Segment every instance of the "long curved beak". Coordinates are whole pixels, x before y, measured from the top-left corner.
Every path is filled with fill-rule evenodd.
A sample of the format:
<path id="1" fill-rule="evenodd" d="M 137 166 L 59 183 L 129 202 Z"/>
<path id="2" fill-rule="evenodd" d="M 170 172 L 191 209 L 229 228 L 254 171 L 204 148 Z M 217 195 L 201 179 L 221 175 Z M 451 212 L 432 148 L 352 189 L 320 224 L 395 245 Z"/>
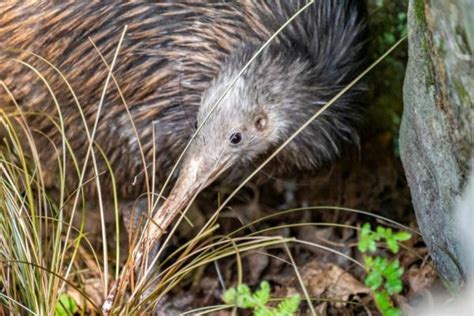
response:
<path id="1" fill-rule="evenodd" d="M 108 314 L 115 299 L 122 299 L 125 287 L 121 286 L 122 282 L 128 282 L 131 273 L 133 273 L 138 266 L 146 265 L 146 260 L 144 260 L 176 217 L 194 198 L 199 192 L 219 177 L 224 172 L 228 169 L 231 164 L 229 160 L 219 158 L 213 161 L 198 155 L 190 155 L 185 160 L 177 181 L 170 194 L 161 207 L 157 210 L 142 236 L 141 242 L 136 245 L 133 251 L 130 263 L 130 268 L 124 270 L 114 286 L 111 290 L 109 296 L 105 301 L 103 305 L 104 314 Z"/>
<path id="2" fill-rule="evenodd" d="M 190 155 L 184 162 L 177 181 L 168 197 L 160 208 L 155 213 L 149 227 L 144 233 L 145 251 L 149 251 L 171 224 L 176 217 L 194 200 L 198 193 L 218 178 L 224 172 L 228 169 L 230 165 L 228 161 L 224 159 L 218 159 L 211 161 L 207 158 L 201 156 L 197 156 Z"/>

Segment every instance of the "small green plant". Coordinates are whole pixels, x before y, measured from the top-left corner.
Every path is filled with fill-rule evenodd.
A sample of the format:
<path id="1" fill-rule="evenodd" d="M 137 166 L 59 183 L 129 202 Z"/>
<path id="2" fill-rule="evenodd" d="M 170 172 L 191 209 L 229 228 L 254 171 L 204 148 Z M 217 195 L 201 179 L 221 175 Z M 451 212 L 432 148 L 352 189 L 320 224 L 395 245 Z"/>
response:
<path id="1" fill-rule="evenodd" d="M 364 265 L 368 274 L 365 279 L 365 283 L 372 291 L 375 303 L 384 316 L 397 316 L 401 314 L 400 310 L 394 306 L 391 295 L 397 294 L 401 292 L 403 287 L 401 278 L 403 274 L 403 270 L 398 260 L 392 260 L 379 256 L 364 255 Z M 362 227 L 360 234 L 358 245 L 358 249 L 363 253 L 374 253 L 377 251 L 379 242 L 384 242 L 389 250 L 394 254 L 398 253 L 399 249 L 399 242 L 405 241 L 411 239 L 411 234 L 407 232 L 401 232 L 395 233 L 389 228 L 378 226 L 376 231 L 372 231 L 370 223 L 365 223 Z"/>
<path id="2" fill-rule="evenodd" d="M 69 295 L 65 293 L 64 293 L 59 296 L 58 302 L 56 306 L 54 315 L 57 316 L 67 316 L 74 315 L 77 311 L 78 313 L 78 307 L 75 300 Z"/>
<path id="3" fill-rule="evenodd" d="M 300 295 L 295 295 L 284 300 L 279 303 L 276 308 L 274 308 L 267 306 L 270 299 L 271 290 L 270 285 L 266 280 L 260 283 L 260 288 L 252 294 L 250 288 L 245 284 L 241 284 L 236 287 L 228 289 L 223 295 L 223 299 L 226 304 L 233 305 L 238 308 L 247 309 L 253 309 L 253 316 L 290 316 L 295 314 L 298 309 L 300 301 Z"/>

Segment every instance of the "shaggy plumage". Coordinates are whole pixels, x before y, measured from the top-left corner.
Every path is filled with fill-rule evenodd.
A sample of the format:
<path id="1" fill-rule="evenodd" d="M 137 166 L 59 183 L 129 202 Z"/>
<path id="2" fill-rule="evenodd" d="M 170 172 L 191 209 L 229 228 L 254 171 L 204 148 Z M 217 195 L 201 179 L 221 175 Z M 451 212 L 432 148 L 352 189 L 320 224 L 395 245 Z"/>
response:
<path id="1" fill-rule="evenodd" d="M 196 1 L 102 1 L 96 2 L 82 1 L 0 2 L 0 78 L 12 92 L 22 109 L 27 112 L 28 124 L 34 129 L 40 156 L 53 183 L 58 170 L 53 144 L 61 149 L 61 135 L 50 119 L 35 112 L 45 113 L 55 119 L 59 113 L 44 83 L 35 72 L 10 57 L 26 61 L 38 69 L 48 81 L 56 95 L 65 124 L 66 136 L 80 162 L 86 156 L 87 140 L 83 123 L 71 94 L 58 74 L 43 61 L 24 51 L 34 52 L 56 65 L 70 82 L 83 108 L 88 126 L 92 127 L 108 70 L 88 38 L 94 42 L 110 65 L 123 27 L 129 25 L 114 71 L 136 125 L 148 165 L 152 163 L 153 149 L 152 133 L 155 128 L 157 176 L 160 185 L 192 134 L 196 122 L 200 123 L 230 82 L 260 46 L 306 2 L 302 0 Z M 189 155 L 202 156 L 232 177 L 261 160 L 358 74 L 366 62 L 365 42 L 366 38 L 365 8 L 360 0 L 318 0 L 291 23 L 246 71 L 204 126 Z M 273 173 L 283 173 L 314 169 L 338 154 L 341 143 L 357 141 L 355 123 L 362 110 L 361 100 L 362 85 L 357 85 L 292 142 L 267 168 Z M 110 84 L 95 140 L 112 164 L 122 199 L 133 199 L 146 190 L 138 143 L 127 113 L 114 84 Z M 11 109 L 12 103 L 6 92 L 0 88 L 0 108 Z M 68 179 L 71 190 L 78 183 L 72 173 Z M 105 162 L 99 158 L 99 170 L 106 170 Z M 103 175 L 103 186 L 108 187 L 110 179 Z M 86 177 L 94 176 L 91 170 Z"/>

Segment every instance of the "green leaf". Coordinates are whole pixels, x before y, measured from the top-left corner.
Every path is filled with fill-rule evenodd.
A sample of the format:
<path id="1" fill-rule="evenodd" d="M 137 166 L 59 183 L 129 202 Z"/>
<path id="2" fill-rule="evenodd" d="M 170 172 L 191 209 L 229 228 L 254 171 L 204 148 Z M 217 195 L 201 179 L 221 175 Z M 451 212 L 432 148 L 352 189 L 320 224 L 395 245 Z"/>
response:
<path id="1" fill-rule="evenodd" d="M 253 297 L 257 304 L 262 305 L 266 305 L 270 298 L 270 294 L 271 290 L 270 285 L 267 281 L 262 281 L 260 284 L 260 288 L 254 293 Z"/>
<path id="2" fill-rule="evenodd" d="M 377 256 L 374 261 L 373 269 L 379 271 L 381 274 L 383 270 L 385 270 L 388 264 L 388 260 L 379 256 Z"/>
<path id="3" fill-rule="evenodd" d="M 298 310 L 299 305 L 301 299 L 299 295 L 295 295 L 293 296 L 288 298 L 284 300 L 278 304 L 277 309 L 275 316 L 291 316 L 295 314 Z"/>
<path id="4" fill-rule="evenodd" d="M 398 260 L 393 260 L 395 261 L 387 262 L 387 263 L 384 269 L 384 274 L 387 279 L 399 279 L 403 274 L 403 268 L 400 267 L 400 264 Z"/>
<path id="5" fill-rule="evenodd" d="M 366 286 L 370 287 L 372 291 L 375 291 L 376 290 L 382 285 L 383 281 L 383 277 L 381 272 L 374 270 L 369 272 L 364 281 Z"/>
<path id="6" fill-rule="evenodd" d="M 395 237 L 391 236 L 390 237 L 386 239 L 386 243 L 391 252 L 395 254 L 398 253 L 399 249 L 399 245 Z"/>
<path id="7" fill-rule="evenodd" d="M 238 307 L 243 308 L 251 308 L 256 306 L 256 305 L 252 297 L 250 289 L 246 284 L 242 284 L 237 287 L 237 292 L 238 294 L 236 302 Z"/>
<path id="8" fill-rule="evenodd" d="M 376 230 L 376 234 L 377 234 L 379 238 L 385 236 L 386 232 L 386 229 L 384 227 L 380 226 L 378 226 Z"/>
<path id="9" fill-rule="evenodd" d="M 360 233 L 360 235 L 358 245 L 358 249 L 363 253 L 369 251 L 373 253 L 377 250 L 377 245 L 376 241 L 378 241 L 380 237 L 379 238 L 378 234 L 373 232 L 369 223 L 365 223 L 362 227 Z"/>
<path id="10" fill-rule="evenodd" d="M 392 307 L 390 308 L 389 308 L 383 312 L 383 315 L 386 316 L 399 316 L 401 315 L 401 311 L 399 309 Z"/>
<path id="11" fill-rule="evenodd" d="M 365 253 L 369 249 L 369 245 L 370 241 L 369 239 L 363 239 L 365 240 L 360 240 L 358 244 L 358 248 L 360 252 Z"/>
<path id="12" fill-rule="evenodd" d="M 76 301 L 69 295 L 65 293 L 64 293 L 59 296 L 58 301 L 55 308 L 55 312 L 54 315 L 57 316 L 67 316 L 72 315 L 78 312 L 78 307 Z"/>
<path id="13" fill-rule="evenodd" d="M 358 245 L 358 250 L 362 253 L 363 253 L 367 252 L 369 245 L 368 241 L 367 239 L 363 240 L 361 240 L 363 239 L 359 240 Z"/>
<path id="14" fill-rule="evenodd" d="M 376 252 L 377 248 L 377 244 L 375 240 L 370 240 L 368 246 L 368 250 L 372 253 Z"/>
<path id="15" fill-rule="evenodd" d="M 250 295 L 251 292 L 249 287 L 245 284 L 241 284 L 237 286 L 237 291 L 238 295 Z"/>
<path id="16" fill-rule="evenodd" d="M 399 309 L 395 308 L 390 295 L 399 294 L 403 289 L 402 275 L 404 271 L 398 260 L 391 261 L 387 258 L 380 256 L 371 256 L 363 255 L 364 264 L 367 274 L 364 282 L 371 290 L 377 307 L 381 312 L 383 316 L 399 316 L 401 313 Z M 376 228 L 375 232 L 371 231 L 370 224 L 366 223 L 362 227 L 360 233 L 358 247 L 361 252 L 375 252 L 377 248 L 377 242 L 383 241 L 391 252 L 395 254 L 400 250 L 399 242 L 405 241 L 411 239 L 411 234 L 403 231 L 394 234 L 393 229 L 380 226 Z"/>
<path id="17" fill-rule="evenodd" d="M 231 288 L 226 291 L 223 296 L 223 301 L 227 304 L 236 306 L 240 308 L 251 308 L 256 305 L 251 295 L 250 288 L 245 284 L 241 284 L 235 288 Z"/>
<path id="18" fill-rule="evenodd" d="M 237 292 L 235 288 L 230 288 L 226 290 L 223 295 L 222 298 L 225 304 L 234 305 L 237 299 Z"/>
<path id="19" fill-rule="evenodd" d="M 274 316 L 274 314 L 271 310 L 264 306 L 258 306 L 253 313 L 253 316 Z"/>
<path id="20" fill-rule="evenodd" d="M 388 294 L 392 295 L 400 293 L 402 291 L 403 287 L 401 280 L 394 280 L 391 282 L 386 282 L 384 288 L 387 290 Z"/>
<path id="21" fill-rule="evenodd" d="M 245 283 L 233 288 L 228 289 L 223 295 L 223 301 L 227 304 L 235 306 L 239 308 L 248 309 L 254 309 L 253 314 L 255 316 L 292 316 L 298 309 L 300 298 L 299 294 L 281 301 L 276 310 L 266 306 L 270 298 L 271 289 L 270 284 L 266 281 L 262 281 L 259 288 L 253 295 L 250 290 L 250 289 Z"/>
<path id="22" fill-rule="evenodd" d="M 396 240 L 401 241 L 405 241 L 409 240 L 412 236 L 410 233 L 403 231 L 396 233 L 394 236 Z"/>
<path id="23" fill-rule="evenodd" d="M 360 233 L 358 245 L 358 248 L 360 252 L 364 253 L 369 249 L 369 245 L 371 241 L 371 236 L 372 232 L 371 231 L 371 227 L 369 223 L 365 223 L 362 227 Z"/>
<path id="24" fill-rule="evenodd" d="M 366 266 L 367 270 L 371 270 L 372 269 L 374 265 L 374 261 L 373 257 L 367 256 L 364 255 L 363 257 L 365 268 Z"/>
<path id="25" fill-rule="evenodd" d="M 364 223 L 364 224 L 361 229 L 361 234 L 363 235 L 367 235 L 371 233 L 372 233 L 371 228 L 371 227 L 370 223 Z"/>
<path id="26" fill-rule="evenodd" d="M 382 312 L 387 310 L 391 308 L 392 306 L 392 302 L 387 292 L 383 291 L 381 292 L 376 292 L 374 293 L 374 297 L 376 304 L 378 307 Z"/>

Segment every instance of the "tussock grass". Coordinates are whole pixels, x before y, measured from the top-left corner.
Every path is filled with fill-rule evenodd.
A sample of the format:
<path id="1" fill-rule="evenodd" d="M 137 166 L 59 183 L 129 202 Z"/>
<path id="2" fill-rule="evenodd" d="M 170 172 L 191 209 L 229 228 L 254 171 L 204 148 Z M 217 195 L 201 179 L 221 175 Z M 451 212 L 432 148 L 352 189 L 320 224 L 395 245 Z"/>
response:
<path id="1" fill-rule="evenodd" d="M 62 189 L 55 198 L 48 192 L 42 177 L 44 171 L 38 157 L 33 154 L 29 158 L 21 141 L 26 137 L 26 142 L 33 147 L 29 148 L 29 152 L 35 152 L 31 131 L 24 130 L 21 139 L 14 128 L 15 123 L 3 112 L 0 119 L 8 134 L 9 142 L 1 145 L 0 158 L 0 282 L 2 286 L 0 297 L 2 312 L 6 314 L 53 314 L 57 304 L 58 296 L 65 288 L 69 288 L 80 294 L 84 294 L 84 290 L 80 285 L 84 279 L 82 275 L 75 272 L 74 265 L 80 262 L 88 261 L 99 273 L 103 274 L 98 265 L 99 261 L 84 232 L 83 221 L 79 227 L 73 227 L 69 221 L 65 207 L 67 197 Z M 61 184 L 68 172 L 74 172 L 74 167 L 60 164 Z M 97 307 L 86 295 L 82 295 L 84 303 L 89 300 L 89 305 Z M 78 210 L 84 215 L 86 210 L 82 208 Z M 71 238 L 64 238 L 68 232 Z M 74 274 L 70 273 L 74 268 Z M 71 170 L 66 172 L 67 167 Z"/>
<path id="2" fill-rule="evenodd" d="M 81 116 L 89 141 L 88 152 L 85 161 L 78 161 L 66 136 L 62 110 L 51 84 L 35 66 L 19 59 L 12 59 L 33 72 L 47 89 L 58 113 L 56 118 L 44 113 L 32 113 L 23 111 L 4 82 L 0 82 L 3 89 L 15 106 L 15 111 L 1 111 L 0 121 L 6 137 L 1 145 L 0 158 L 1 181 L 0 186 L 0 228 L 2 232 L 1 246 L 2 282 L 5 286 L 5 306 L 11 312 L 16 310 L 19 314 L 18 306 L 33 314 L 54 314 L 60 294 L 70 288 L 74 290 L 77 299 L 90 302 L 89 308 L 98 311 L 99 299 L 92 300 L 82 287 L 91 274 L 100 279 L 103 285 L 101 292 L 105 295 L 108 288 L 109 278 L 108 255 L 103 202 L 101 196 L 101 185 L 96 160 L 96 154 L 92 149 L 94 144 L 93 139 L 97 125 L 89 132 L 82 108 L 74 91 L 64 75 L 49 61 L 37 54 L 29 54 L 51 67 L 55 72 L 67 85 Z M 97 203 L 101 220 L 103 241 L 101 245 L 103 256 L 99 258 L 96 251 L 87 237 L 84 228 L 87 203 L 83 185 L 95 180 L 99 199 Z M 34 134 L 46 139 L 54 149 L 51 164 L 57 164 L 59 173 L 55 178 L 54 191 L 46 186 L 44 179 L 51 176 L 38 155 Z M 31 130 L 25 121 L 28 115 L 40 115 L 54 126 L 62 139 L 59 147 L 46 135 L 36 130 Z M 92 157 L 94 172 L 94 179 L 84 179 L 88 158 Z M 66 192 L 68 177 L 80 178 L 78 186 L 73 192 Z M 120 257 L 120 249 L 119 238 L 116 238 L 116 263 Z M 116 235 L 119 236 L 118 221 L 118 208 L 115 202 L 116 228 Z M 13 305 L 7 302 L 26 302 L 26 304 Z M 113 197 L 116 202 L 116 190 L 113 186 Z M 95 146 L 98 153 L 103 156 L 103 151 Z M 105 86 L 101 105 L 107 89 Z M 117 264 L 115 276 L 120 268 Z M 105 158 L 106 163 L 111 173 L 110 166 Z"/>

